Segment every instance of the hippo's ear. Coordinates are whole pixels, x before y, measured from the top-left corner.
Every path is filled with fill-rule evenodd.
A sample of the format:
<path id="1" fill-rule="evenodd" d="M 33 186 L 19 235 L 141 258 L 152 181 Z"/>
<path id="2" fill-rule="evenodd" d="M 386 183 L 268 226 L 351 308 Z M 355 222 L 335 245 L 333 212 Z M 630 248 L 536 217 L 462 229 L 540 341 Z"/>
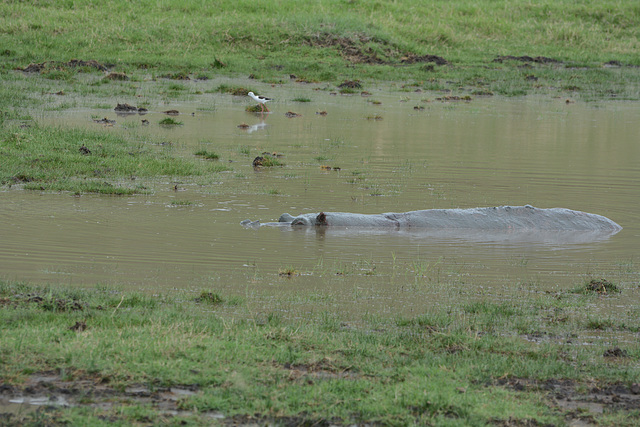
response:
<path id="1" fill-rule="evenodd" d="M 287 213 L 283 213 L 279 218 L 278 222 L 285 222 L 289 223 L 293 221 L 294 217 L 291 215 Z"/>
<path id="2" fill-rule="evenodd" d="M 326 215 L 324 212 L 320 212 L 316 217 L 316 225 L 326 226 L 328 224 L 327 220 Z"/>

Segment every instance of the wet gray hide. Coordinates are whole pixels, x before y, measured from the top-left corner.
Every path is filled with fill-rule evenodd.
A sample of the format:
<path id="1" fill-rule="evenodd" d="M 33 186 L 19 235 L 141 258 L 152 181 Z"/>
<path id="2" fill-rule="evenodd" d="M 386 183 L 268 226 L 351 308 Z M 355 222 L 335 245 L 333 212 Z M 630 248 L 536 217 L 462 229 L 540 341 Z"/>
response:
<path id="1" fill-rule="evenodd" d="M 435 209 L 411 211 L 402 213 L 363 214 L 336 212 L 324 212 L 294 216 L 287 213 L 281 215 L 277 223 L 266 223 L 262 224 L 258 221 L 253 222 L 249 220 L 242 221 L 242 226 L 256 228 L 267 225 L 272 226 L 377 227 L 444 229 L 502 230 L 606 231 L 614 234 L 621 230 L 621 226 L 604 216 L 562 208 L 541 209 L 526 204 L 525 206 L 509 206 L 463 209 Z"/>

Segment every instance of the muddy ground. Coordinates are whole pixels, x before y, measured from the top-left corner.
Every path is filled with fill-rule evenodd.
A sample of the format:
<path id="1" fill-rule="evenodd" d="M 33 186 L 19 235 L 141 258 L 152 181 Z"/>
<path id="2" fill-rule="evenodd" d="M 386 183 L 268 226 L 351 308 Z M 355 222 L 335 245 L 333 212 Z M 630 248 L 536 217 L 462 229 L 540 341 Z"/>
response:
<path id="1" fill-rule="evenodd" d="M 73 407 L 93 408 L 107 413 L 121 405 L 144 405 L 155 409 L 161 418 L 194 416 L 194 412 L 181 407 L 180 401 L 199 392 L 199 386 L 186 384 L 169 387 L 156 387 L 139 384 L 120 389 L 110 385 L 105 378 L 88 376 L 73 380 L 65 380 L 56 372 L 44 372 L 30 376 L 22 386 L 0 385 L 0 425 L 12 425 L 43 418 L 54 424 L 64 408 Z M 572 425 L 587 425 L 596 424 L 598 415 L 607 412 L 640 410 L 640 384 L 629 385 L 620 383 L 606 384 L 589 383 L 584 384 L 571 380 L 552 379 L 544 381 L 516 378 L 499 380 L 485 387 L 502 387 L 519 392 L 533 391 L 544 393 L 550 406 L 563 413 L 568 423 Z M 279 425 L 315 425 L 320 426 L 353 424 L 337 419 L 307 419 L 303 417 L 287 417 L 283 419 L 265 419 L 258 416 L 239 416 L 227 417 L 219 412 L 198 412 L 199 417 L 214 420 L 223 425 L 261 425 L 274 422 Z M 327 371 L 320 365 L 283 365 L 282 368 L 290 370 L 290 379 L 297 381 L 314 381 L 320 378 L 348 379 L 351 373 Z M 508 426 L 539 425 L 534 420 L 494 420 L 494 424 Z M 376 425 L 362 422 L 361 426 Z"/>

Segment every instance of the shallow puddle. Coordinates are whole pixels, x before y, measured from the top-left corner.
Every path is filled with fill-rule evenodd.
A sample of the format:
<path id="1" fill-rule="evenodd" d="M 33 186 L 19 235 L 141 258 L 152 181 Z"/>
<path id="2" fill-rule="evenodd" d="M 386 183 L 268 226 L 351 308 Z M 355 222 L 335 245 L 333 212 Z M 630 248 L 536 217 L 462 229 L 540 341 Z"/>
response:
<path id="1" fill-rule="evenodd" d="M 214 289 L 224 295 L 247 296 L 269 308 L 274 296 L 288 295 L 290 306 L 277 308 L 294 312 L 304 305 L 358 312 L 419 313 L 442 297 L 453 301 L 461 295 L 478 294 L 488 298 L 513 298 L 530 288 L 552 290 L 571 288 L 588 276 L 606 277 L 626 287 L 627 302 L 637 304 L 638 267 L 634 263 L 640 244 L 637 210 L 640 193 L 640 123 L 637 104 L 621 102 L 589 104 L 531 97 L 521 99 L 477 98 L 470 102 L 440 102 L 436 94 L 377 90 L 368 98 L 300 88 L 265 87 L 260 94 L 277 99 L 268 105 L 271 114 L 246 114 L 249 98 L 207 94 L 188 102 L 154 106 L 148 114 L 117 115 L 109 110 L 54 112 L 39 120 L 132 135 L 140 141 L 187 157 L 202 149 L 217 153 L 234 171 L 197 179 L 191 184 L 166 180 L 153 183 L 153 195 L 122 197 L 37 193 L 5 188 L 0 207 L 0 275 L 7 280 L 85 285 L 99 284 L 141 290 Z M 612 236 L 571 233 L 488 233 L 472 232 L 267 228 L 243 229 L 240 220 L 275 221 L 284 211 L 293 214 L 326 211 L 377 213 L 423 209 L 526 204 L 542 208 L 563 207 L 604 215 L 622 225 L 624 230 Z M 253 169 L 252 160 L 264 152 L 282 154 L 283 167 Z M 180 125 L 167 127 L 159 124 L 168 109 L 178 109 Z M 104 117 L 117 122 L 110 127 L 93 121 Z M 192 82 L 204 91 L 214 82 Z M 420 288 L 426 298 L 415 299 L 415 288 Z M 296 97 L 308 97 L 312 102 L 293 102 Z M 288 119 L 287 111 L 294 111 L 302 116 Z"/>

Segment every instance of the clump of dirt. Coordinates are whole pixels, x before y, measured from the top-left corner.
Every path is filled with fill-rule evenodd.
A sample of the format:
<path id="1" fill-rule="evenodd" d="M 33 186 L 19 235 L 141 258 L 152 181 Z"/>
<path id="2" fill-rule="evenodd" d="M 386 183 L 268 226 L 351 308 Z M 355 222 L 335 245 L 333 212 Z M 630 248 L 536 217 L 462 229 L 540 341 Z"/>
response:
<path id="1" fill-rule="evenodd" d="M 97 123 L 105 125 L 112 125 L 116 123 L 116 121 L 115 120 L 111 120 L 106 117 L 105 117 L 101 119 L 96 119 L 92 120 L 96 123 Z"/>
<path id="2" fill-rule="evenodd" d="M 254 168 L 262 167 L 266 167 L 283 166 L 284 164 L 277 159 L 284 156 L 276 153 L 270 153 L 266 152 L 261 154 L 263 156 L 258 156 L 253 160 L 252 164 Z"/>
<path id="3" fill-rule="evenodd" d="M 128 104 L 124 103 L 126 104 L 119 104 L 115 106 L 117 107 L 113 109 L 116 111 L 120 111 L 125 112 L 132 111 L 130 112 L 137 111 L 138 111 L 138 107 L 134 107 L 133 105 Z"/>
<path id="4" fill-rule="evenodd" d="M 159 77 L 174 80 L 190 80 L 190 78 L 188 74 L 184 72 L 177 72 L 179 73 L 170 74 L 166 74 Z"/>
<path id="5" fill-rule="evenodd" d="M 285 277 L 290 279 L 294 277 L 298 276 L 301 274 L 299 272 L 293 269 L 281 269 L 283 270 L 279 270 L 278 275 L 281 277 Z"/>
<path id="6" fill-rule="evenodd" d="M 421 56 L 413 54 L 409 54 L 401 58 L 400 62 L 404 64 L 427 63 L 434 63 L 437 65 L 446 65 L 450 63 L 447 60 L 439 56 L 433 55 L 423 55 Z"/>
<path id="7" fill-rule="evenodd" d="M 353 64 L 388 65 L 404 65 L 425 62 L 433 62 L 439 65 L 449 64 L 445 59 L 434 55 L 417 55 L 411 52 L 404 52 L 399 48 L 386 40 L 361 34 L 355 34 L 349 37 L 342 36 L 325 32 L 308 38 L 303 42 L 314 47 L 329 48 L 333 48 L 337 49 L 343 58 Z"/>
<path id="8" fill-rule="evenodd" d="M 139 112 L 141 113 L 149 111 L 146 108 L 142 107 L 136 107 L 131 105 L 127 103 L 123 103 L 123 104 L 118 103 L 116 107 L 115 106 L 114 111 L 124 113 L 132 113 Z"/>
<path id="9" fill-rule="evenodd" d="M 615 293 L 620 292 L 619 288 L 614 284 L 604 279 L 593 279 L 585 285 L 585 292 L 593 292 L 601 294 Z"/>
<path id="10" fill-rule="evenodd" d="M 42 309 L 48 311 L 82 311 L 86 308 L 84 303 L 73 300 L 61 298 L 56 298 L 51 296 L 43 297 L 37 294 L 20 294 L 0 299 L 0 305 L 5 306 L 13 306 L 15 307 L 21 304 L 36 304 Z"/>
<path id="11" fill-rule="evenodd" d="M 388 60 L 379 57 L 377 52 L 373 50 L 371 46 L 365 46 L 375 39 L 361 34 L 350 37 L 346 37 L 328 33 L 324 33 L 313 37 L 309 37 L 306 41 L 310 46 L 328 48 L 337 48 L 343 58 L 352 63 L 377 64 L 383 64 L 388 63 Z M 375 40 L 379 44 L 385 45 L 386 43 Z M 391 50 L 385 46 L 387 51 Z"/>
<path id="12" fill-rule="evenodd" d="M 53 61 L 47 61 L 40 63 L 32 63 L 20 70 L 26 72 L 36 72 L 40 73 L 44 71 L 53 70 L 65 70 L 71 68 L 94 68 L 101 71 L 108 71 L 107 66 L 98 62 L 99 61 L 91 60 L 85 61 L 83 60 L 73 59 L 67 62 Z"/>
<path id="13" fill-rule="evenodd" d="M 247 96 L 250 91 L 249 89 L 242 87 L 232 87 L 225 90 L 225 92 L 235 96 Z"/>
<path id="14" fill-rule="evenodd" d="M 612 60 L 603 64 L 604 67 L 616 67 L 614 68 L 620 67 L 622 66 L 621 62 L 616 60 Z"/>
<path id="15" fill-rule="evenodd" d="M 267 151 L 260 153 L 264 156 L 270 156 L 276 158 L 281 158 L 285 155 L 277 152 L 265 152 Z"/>
<path id="16" fill-rule="evenodd" d="M 627 351 L 618 347 L 613 347 L 615 348 L 608 349 L 604 352 L 603 357 L 612 358 L 629 358 L 629 355 Z"/>
<path id="17" fill-rule="evenodd" d="M 265 161 L 265 158 L 262 156 L 256 156 L 253 161 L 251 165 L 255 168 L 262 166 Z"/>
<path id="18" fill-rule="evenodd" d="M 261 107 L 261 104 L 258 104 L 254 105 L 246 106 L 245 111 L 252 113 L 259 113 L 263 111 Z"/>
<path id="19" fill-rule="evenodd" d="M 33 177 L 27 174 L 23 173 L 20 173 L 15 175 L 11 178 L 14 183 L 26 183 L 31 182 L 35 179 Z"/>
<path id="20" fill-rule="evenodd" d="M 69 330 L 77 332 L 81 332 L 85 330 L 86 330 L 87 327 L 86 322 L 82 321 L 83 322 L 77 321 L 74 325 L 69 328 Z"/>
<path id="21" fill-rule="evenodd" d="M 634 383 L 630 385 L 621 383 L 604 384 L 590 383 L 584 384 L 573 380 L 561 379 L 538 380 L 519 378 L 504 378 L 497 381 L 495 385 L 500 385 L 518 391 L 544 391 L 552 405 L 564 412 L 568 421 L 579 421 L 586 417 L 592 423 L 594 415 L 615 410 L 632 412 L 640 410 L 640 384 Z"/>
<path id="22" fill-rule="evenodd" d="M 338 84 L 338 88 L 360 89 L 361 89 L 362 85 L 359 80 L 345 80 L 344 82 L 339 85 Z"/>
<path id="23" fill-rule="evenodd" d="M 325 358 L 324 359 L 311 363 L 301 363 L 297 364 L 285 363 L 282 365 L 276 365 L 277 367 L 281 367 L 289 371 L 289 381 L 303 380 L 307 382 L 311 382 L 315 379 L 358 379 L 362 377 L 362 375 L 353 371 L 348 367 L 343 368 L 343 367 L 336 366 L 329 360 Z"/>
<path id="24" fill-rule="evenodd" d="M 227 66 L 226 63 L 225 63 L 217 58 L 215 58 L 213 63 L 210 64 L 211 67 L 215 69 L 219 69 L 224 68 Z"/>
<path id="25" fill-rule="evenodd" d="M 507 55 L 505 56 L 498 56 L 492 61 L 494 62 L 501 63 L 507 61 L 517 61 L 531 63 L 531 62 L 536 63 L 542 64 L 557 63 L 561 63 L 561 61 L 552 58 L 541 56 L 534 57 L 528 56 L 517 56 Z"/>
<path id="26" fill-rule="evenodd" d="M 203 291 L 200 295 L 200 296 L 195 299 L 195 302 L 211 304 L 211 305 L 215 305 L 223 303 L 223 299 L 220 295 L 216 293 L 208 292 Z"/>
<path id="27" fill-rule="evenodd" d="M 129 78 L 125 73 L 117 72 L 112 72 L 103 78 L 106 80 L 125 81 L 129 80 Z"/>
<path id="28" fill-rule="evenodd" d="M 45 372 L 32 375 L 21 387 L 6 385 L 0 386 L 0 402 L 22 402 L 22 405 L 46 405 L 52 412 L 51 417 L 56 418 L 56 408 L 70 406 L 96 408 L 105 410 L 118 406 L 122 400 L 130 401 L 140 404 L 147 404 L 163 412 L 171 413 L 176 415 L 191 413 L 187 411 L 181 411 L 180 404 L 181 400 L 197 393 L 199 387 L 195 385 L 176 385 L 172 387 L 156 387 L 150 388 L 143 385 L 131 385 L 123 390 L 108 386 L 109 378 L 91 377 L 80 375 L 78 379 L 67 381 L 62 380 L 59 374 L 52 372 Z M 11 414 L 9 419 L 1 421 L 10 421 L 9 425 L 18 425 L 29 413 L 21 410 L 19 414 Z M 221 414 L 213 412 L 209 414 L 216 418 L 225 418 Z"/>
<path id="29" fill-rule="evenodd" d="M 468 102 L 472 100 L 472 97 L 468 95 L 463 96 L 447 95 L 448 96 L 440 97 L 436 98 L 436 100 L 445 102 L 456 101 L 464 101 Z"/>

